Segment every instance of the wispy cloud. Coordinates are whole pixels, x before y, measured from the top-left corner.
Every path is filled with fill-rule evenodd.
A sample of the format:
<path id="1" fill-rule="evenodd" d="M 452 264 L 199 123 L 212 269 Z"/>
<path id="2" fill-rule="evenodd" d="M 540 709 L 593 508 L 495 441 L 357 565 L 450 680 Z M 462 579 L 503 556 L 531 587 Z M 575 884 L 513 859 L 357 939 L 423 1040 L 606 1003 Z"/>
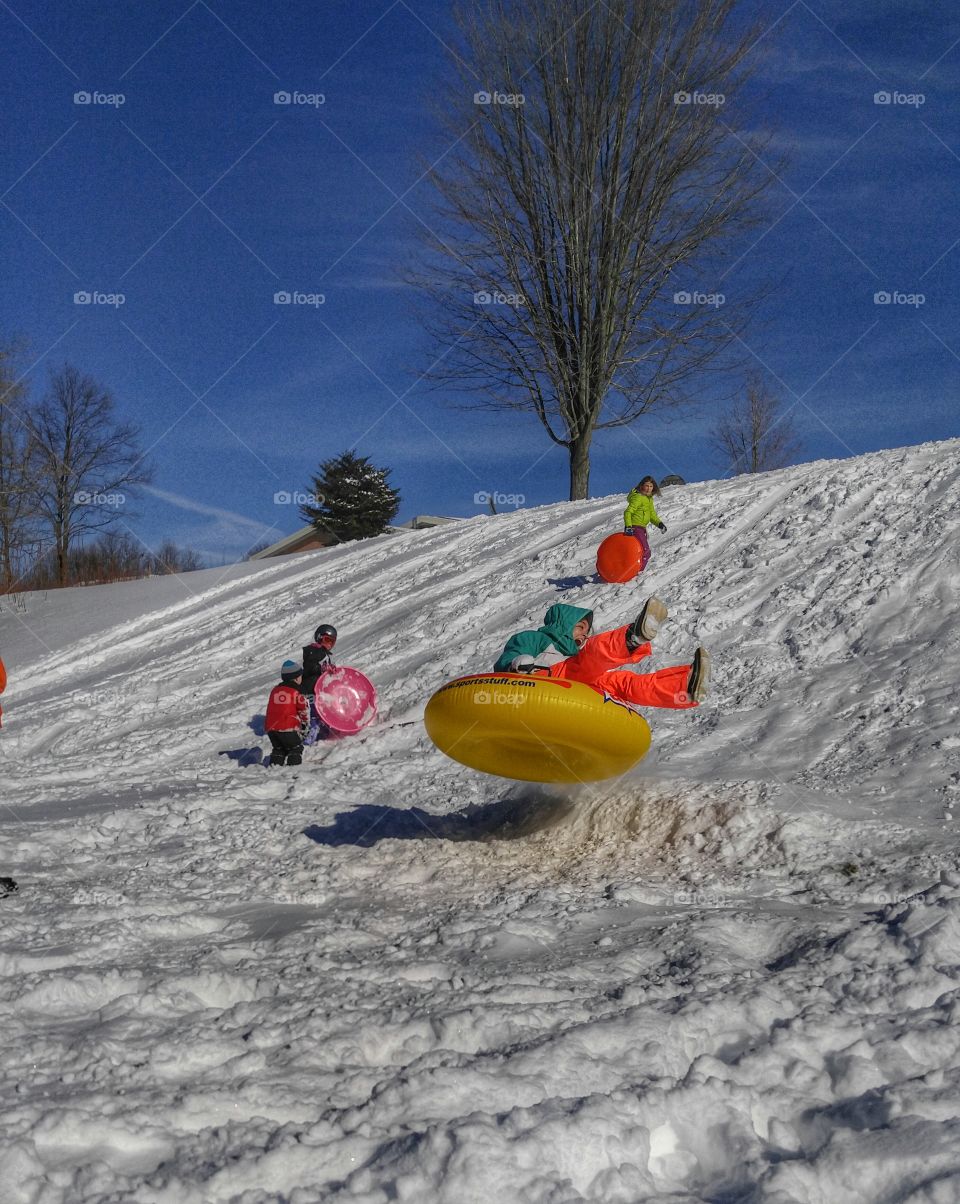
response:
<path id="1" fill-rule="evenodd" d="M 253 532 L 262 532 L 263 523 L 238 513 L 209 505 L 188 497 L 152 486 L 141 486 L 142 491 L 182 510 L 203 515 Z"/>
<path id="2" fill-rule="evenodd" d="M 180 546 L 195 550 L 212 564 L 226 563 L 242 558 L 253 546 L 274 541 L 288 532 L 288 528 L 298 525 L 295 511 L 289 514 L 290 507 L 278 508 L 278 522 L 270 523 L 254 519 L 227 509 L 207 504 L 174 492 L 150 486 L 144 490 L 157 500 L 198 518 L 179 522 L 167 522 L 155 519 L 151 526 L 153 534 L 148 539 L 158 544 L 167 538 Z"/>

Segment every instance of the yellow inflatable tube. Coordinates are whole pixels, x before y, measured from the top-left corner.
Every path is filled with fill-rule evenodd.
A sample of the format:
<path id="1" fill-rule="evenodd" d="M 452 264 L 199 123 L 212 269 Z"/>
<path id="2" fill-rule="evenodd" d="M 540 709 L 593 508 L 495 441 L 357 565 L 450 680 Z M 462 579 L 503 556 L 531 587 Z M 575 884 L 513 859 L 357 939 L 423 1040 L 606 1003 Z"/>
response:
<path id="1" fill-rule="evenodd" d="M 424 718 L 427 733 L 438 748 L 452 759 L 478 771 L 518 780 L 542 782 L 591 782 L 624 774 L 648 752 L 651 737 L 647 723 L 638 713 L 582 684 L 547 677 L 507 673 L 492 673 L 459 678 L 441 687 L 428 702 Z"/>

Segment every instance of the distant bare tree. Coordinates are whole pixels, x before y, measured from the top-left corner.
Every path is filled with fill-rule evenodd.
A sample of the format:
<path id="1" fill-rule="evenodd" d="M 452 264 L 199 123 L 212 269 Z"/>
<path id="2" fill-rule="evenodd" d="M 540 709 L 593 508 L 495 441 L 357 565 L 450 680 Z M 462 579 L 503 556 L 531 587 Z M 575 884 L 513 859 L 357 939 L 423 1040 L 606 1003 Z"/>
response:
<path id="1" fill-rule="evenodd" d="M 68 558 L 68 580 L 70 585 L 84 585 L 136 579 L 147 572 L 147 555 L 139 541 L 126 532 L 106 532 L 95 541 L 71 548 Z"/>
<path id="2" fill-rule="evenodd" d="M 68 555 L 66 585 L 79 586 L 124 581 L 164 574 L 185 572 L 205 567 L 201 555 L 194 550 L 177 546 L 171 541 L 164 542 L 154 553 L 136 537 L 124 531 L 107 531 L 93 541 L 73 544 Z M 30 591 L 51 588 L 60 584 L 56 559 L 50 554 L 37 558 L 23 578 L 21 588 Z"/>
<path id="3" fill-rule="evenodd" d="M 66 364 L 52 376 L 49 391 L 35 413 L 33 421 L 40 477 L 35 496 L 38 513 L 49 527 L 52 539 L 58 585 L 68 584 L 70 547 L 80 536 L 105 530 L 121 520 L 128 494 L 152 477 L 139 446 L 139 432 L 135 425 L 117 420 L 113 398 L 93 378 Z"/>
<path id="4" fill-rule="evenodd" d="M 172 541 L 166 540 L 151 558 L 151 571 L 157 574 L 169 573 L 174 574 L 199 570 L 205 567 L 202 555 L 193 549 L 180 547 Z"/>
<path id="5" fill-rule="evenodd" d="M 719 419 L 710 433 L 711 441 L 732 474 L 757 473 L 785 466 L 795 461 L 803 447 L 794 424 L 784 409 L 782 400 L 771 391 L 762 377 L 754 376 L 748 380 L 744 397 L 736 401 L 728 413 Z"/>
<path id="6" fill-rule="evenodd" d="M 20 562 L 21 556 L 36 541 L 31 522 L 34 516 L 34 485 L 37 468 L 35 442 L 32 435 L 27 388 L 18 378 L 16 365 L 19 348 L 12 345 L 0 346 L 0 589 L 10 591 L 23 568 Z"/>
<path id="7" fill-rule="evenodd" d="M 568 449 L 571 499 L 588 494 L 591 440 L 597 429 L 628 425 L 648 411 L 689 401 L 695 379 L 743 329 L 746 311 L 718 300 L 712 273 L 760 216 L 760 199 L 773 178 L 753 153 L 758 148 L 738 99 L 747 74 L 746 58 L 758 35 L 739 19 L 740 0 L 476 0 L 457 14 L 463 43 L 440 117 L 452 147 L 428 173 L 440 201 L 425 267 L 416 279 L 430 295 L 431 328 L 443 357 L 429 375 L 449 385 L 485 393 L 484 408 L 533 411 L 553 442 Z M 692 289 L 706 281 L 702 297 Z"/>

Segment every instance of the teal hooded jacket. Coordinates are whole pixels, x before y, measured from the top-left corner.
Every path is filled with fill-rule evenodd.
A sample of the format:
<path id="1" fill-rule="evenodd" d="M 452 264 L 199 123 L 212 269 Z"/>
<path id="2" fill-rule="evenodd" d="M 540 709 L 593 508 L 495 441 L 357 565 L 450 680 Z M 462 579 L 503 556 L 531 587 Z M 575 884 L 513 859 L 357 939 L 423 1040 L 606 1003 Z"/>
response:
<path id="1" fill-rule="evenodd" d="M 523 658 L 527 664 L 532 663 L 537 667 L 548 667 L 577 653 L 578 647 L 573 637 L 573 629 L 580 620 L 588 619 L 592 627 L 593 611 L 565 604 L 555 604 L 546 611 L 543 625 L 537 630 L 522 631 L 511 636 L 493 670 L 504 672 L 513 669 L 518 658 Z"/>

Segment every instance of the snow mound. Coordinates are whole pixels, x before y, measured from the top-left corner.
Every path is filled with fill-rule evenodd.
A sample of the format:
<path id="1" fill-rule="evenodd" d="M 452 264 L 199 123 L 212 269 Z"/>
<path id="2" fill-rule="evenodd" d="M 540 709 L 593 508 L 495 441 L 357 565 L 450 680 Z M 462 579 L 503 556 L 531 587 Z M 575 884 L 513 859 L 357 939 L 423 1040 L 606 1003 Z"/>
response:
<path id="1" fill-rule="evenodd" d="M 398 1200 L 550 1202 L 737 1199 L 776 1202 L 942 1201 L 960 1199 L 960 879 L 955 824 L 960 768 L 957 728 L 960 443 L 953 441 L 666 491 L 660 509 L 669 527 L 641 581 L 618 587 L 592 581 L 595 548 L 620 522 L 620 497 L 545 507 L 268 562 L 136 583 L 0 601 L 0 648 L 10 672 L 1 744 L 5 873 L 22 889 L 2 900 L 0 1181 L 11 1204 L 373 1202 Z M 714 689 L 696 713 L 649 712 L 654 751 L 623 780 L 569 789 L 521 786 L 465 771 L 433 749 L 420 723 L 424 702 L 444 680 L 489 666 L 513 629 L 534 625 L 557 599 L 595 608 L 601 627 L 632 620 L 649 591 L 669 604 L 654 663 L 683 662 L 701 641 L 714 653 Z M 264 705 L 279 666 L 326 620 L 340 629 L 337 657 L 375 681 L 380 719 L 361 736 L 317 745 L 297 772 L 262 769 Z"/>

